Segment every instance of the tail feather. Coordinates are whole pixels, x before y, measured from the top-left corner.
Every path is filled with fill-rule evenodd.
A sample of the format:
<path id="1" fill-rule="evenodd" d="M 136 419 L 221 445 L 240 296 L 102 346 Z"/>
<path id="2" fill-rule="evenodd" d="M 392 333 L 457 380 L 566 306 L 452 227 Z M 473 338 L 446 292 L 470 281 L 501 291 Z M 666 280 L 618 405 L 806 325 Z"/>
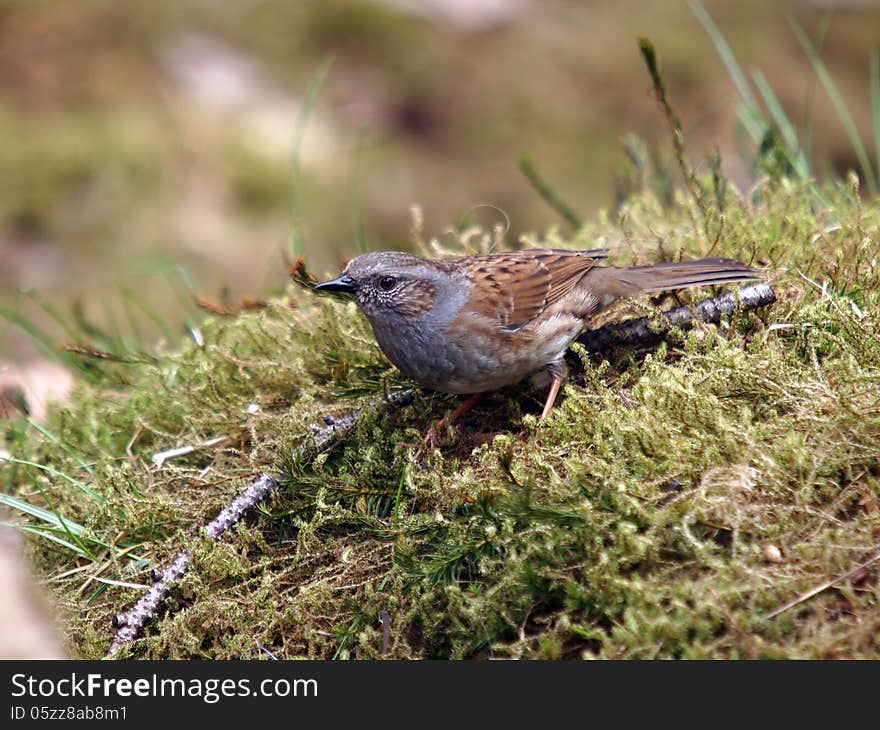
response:
<path id="1" fill-rule="evenodd" d="M 624 295 L 680 289 L 689 287 L 750 281 L 763 278 L 763 272 L 735 260 L 716 258 L 707 258 L 696 260 L 616 269 L 612 269 L 614 278 L 625 291 Z"/>

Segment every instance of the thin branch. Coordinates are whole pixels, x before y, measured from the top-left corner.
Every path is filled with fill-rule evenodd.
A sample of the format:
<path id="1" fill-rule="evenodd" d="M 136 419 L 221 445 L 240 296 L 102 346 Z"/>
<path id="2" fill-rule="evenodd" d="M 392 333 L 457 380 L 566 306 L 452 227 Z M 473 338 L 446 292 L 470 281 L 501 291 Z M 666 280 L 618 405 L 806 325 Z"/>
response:
<path id="1" fill-rule="evenodd" d="M 179 580 L 189 568 L 192 557 L 192 549 L 187 547 L 180 551 L 165 570 L 153 572 L 154 586 L 126 613 L 115 616 L 112 623 L 117 632 L 108 651 L 108 656 L 113 656 L 124 646 L 134 640 L 143 628 L 150 622 L 169 594 L 173 583 Z M 365 406 L 338 417 L 327 417 L 323 426 L 312 426 L 312 441 L 301 444 L 294 452 L 294 460 L 328 450 L 344 433 L 355 427 L 364 413 L 382 404 L 388 404 L 397 410 L 413 402 L 416 393 L 411 388 L 390 394 L 387 398 L 376 399 Z M 271 475 L 263 473 L 253 482 L 212 521 L 201 530 L 201 534 L 213 541 L 217 541 L 258 505 L 278 489 L 283 479 L 280 475 Z"/>
<path id="2" fill-rule="evenodd" d="M 108 652 L 108 657 L 112 657 L 125 645 L 134 640 L 139 633 L 149 622 L 169 594 L 171 585 L 182 577 L 188 569 L 191 562 L 192 554 L 190 549 L 183 549 L 175 558 L 170 565 L 159 574 L 159 579 L 128 613 L 114 616 L 112 624 L 117 630 Z"/>
<path id="3" fill-rule="evenodd" d="M 696 320 L 709 323 L 718 323 L 723 315 L 731 315 L 739 308 L 744 311 L 758 308 L 772 304 L 777 300 L 773 289 L 765 283 L 757 283 L 701 302 L 692 308 L 684 306 L 663 312 L 661 324 L 644 317 L 620 323 L 610 324 L 595 330 L 588 330 L 578 337 L 577 342 L 584 346 L 589 352 L 597 352 L 620 346 L 627 347 L 645 346 L 657 343 L 673 328 L 688 329 L 693 326 L 696 313 Z"/>

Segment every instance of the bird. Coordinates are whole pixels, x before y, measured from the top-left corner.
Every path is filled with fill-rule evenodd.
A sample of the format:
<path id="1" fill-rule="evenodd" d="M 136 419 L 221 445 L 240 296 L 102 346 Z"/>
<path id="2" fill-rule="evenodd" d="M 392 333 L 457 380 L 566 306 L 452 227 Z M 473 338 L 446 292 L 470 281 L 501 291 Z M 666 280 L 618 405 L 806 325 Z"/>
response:
<path id="1" fill-rule="evenodd" d="M 473 406 L 483 393 L 518 383 L 542 370 L 550 374 L 550 385 L 539 421 L 548 418 L 567 373 L 564 354 L 591 318 L 620 298 L 646 293 L 762 279 L 763 271 L 731 259 L 707 258 L 639 266 L 606 266 L 609 249 L 576 250 L 545 248 L 519 250 L 434 259 L 397 251 L 369 251 L 350 260 L 338 277 L 315 285 L 318 292 L 340 292 L 351 295 L 368 320 L 380 349 L 406 377 L 432 390 L 472 396 L 451 414 L 451 421 Z"/>

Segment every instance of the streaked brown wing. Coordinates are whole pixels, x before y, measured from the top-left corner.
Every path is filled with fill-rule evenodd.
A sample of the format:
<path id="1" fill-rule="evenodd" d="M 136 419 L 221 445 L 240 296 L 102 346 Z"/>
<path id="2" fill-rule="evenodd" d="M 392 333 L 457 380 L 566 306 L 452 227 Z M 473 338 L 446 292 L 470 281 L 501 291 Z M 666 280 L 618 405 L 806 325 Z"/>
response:
<path id="1" fill-rule="evenodd" d="M 504 329 L 516 330 L 539 315 L 549 306 L 569 293 L 587 272 L 595 266 L 596 259 L 605 258 L 604 250 L 578 252 L 574 251 L 543 249 L 531 249 L 522 251 L 469 257 L 468 267 L 472 285 L 469 307 L 474 311 L 499 322 Z"/>

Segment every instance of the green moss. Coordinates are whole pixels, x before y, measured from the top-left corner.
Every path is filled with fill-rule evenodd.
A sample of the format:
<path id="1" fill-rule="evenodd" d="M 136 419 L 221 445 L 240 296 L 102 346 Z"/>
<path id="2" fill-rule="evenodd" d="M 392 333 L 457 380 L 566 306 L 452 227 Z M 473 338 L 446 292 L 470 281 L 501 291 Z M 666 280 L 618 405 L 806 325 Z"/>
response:
<path id="1" fill-rule="evenodd" d="M 653 352 L 578 353 L 585 373 L 570 383 L 548 422 L 536 427 L 537 402 L 522 387 L 485 399 L 424 462 L 413 462 L 411 443 L 457 399 L 426 393 L 401 412 L 376 409 L 333 449 L 315 459 L 292 460 L 291 453 L 323 415 L 345 412 L 406 381 L 382 357 L 355 306 L 294 291 L 292 308 L 279 300 L 263 311 L 203 323 L 204 345 L 161 355 L 158 365 L 130 366 L 131 387 L 121 392 L 85 383 L 49 425 L 67 450 L 35 433 L 13 433 L 5 448 L 82 478 L 75 455 L 95 464 L 90 485 L 107 499 L 100 505 L 61 480 L 21 467 L 4 469 L 5 489 L 37 503 L 47 500 L 113 548 L 101 563 L 52 583 L 69 618 L 68 641 L 78 656 L 101 657 L 112 637 L 108 617 L 130 606 L 138 592 L 112 584 L 98 594 L 80 589 L 90 570 L 123 582 L 148 581 L 140 565 L 119 554 L 124 546 L 156 567 L 166 562 L 261 470 L 286 472 L 285 487 L 221 543 L 197 542 L 192 567 L 173 595 L 168 610 L 126 656 L 247 658 L 268 650 L 277 657 L 777 658 L 876 657 L 877 591 L 873 568 L 767 621 L 764 614 L 863 560 L 880 535 L 880 348 L 878 344 L 880 219 L 877 206 L 857 206 L 844 190 L 834 192 L 834 209 L 816 212 L 805 189 L 785 182 L 759 190 L 760 203 L 744 202 L 729 189 L 716 243 L 690 226 L 696 212 L 685 198 L 664 210 L 650 197 L 636 198 L 613 220 L 602 218 L 579 233 L 576 241 L 663 240 L 663 251 L 684 257 L 712 253 L 767 264 L 780 300 L 774 307 L 672 336 Z M 32 544 L 42 573 L 58 576 L 83 561 L 42 541 Z M 179 445 L 199 445 L 220 434 L 231 437 L 225 445 L 199 449 L 155 469 L 152 454 Z M 615 255 L 645 261 L 657 256 L 649 247 Z M 768 562 L 763 553 L 768 544 L 781 550 L 782 562 Z M 629 312 L 654 311 L 641 300 Z"/>

